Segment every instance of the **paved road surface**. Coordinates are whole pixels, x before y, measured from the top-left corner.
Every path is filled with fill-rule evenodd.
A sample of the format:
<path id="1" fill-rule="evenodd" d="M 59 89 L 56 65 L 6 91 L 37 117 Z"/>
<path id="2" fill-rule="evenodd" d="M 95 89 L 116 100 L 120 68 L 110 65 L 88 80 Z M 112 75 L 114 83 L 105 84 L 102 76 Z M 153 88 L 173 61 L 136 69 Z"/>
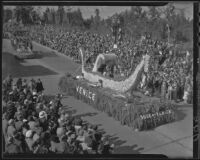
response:
<path id="1" fill-rule="evenodd" d="M 75 115 L 81 115 L 83 119 L 93 124 L 97 124 L 102 131 L 106 135 L 110 137 L 111 142 L 115 144 L 115 154 L 163 154 L 169 157 L 177 158 L 180 157 L 188 158 L 193 156 L 193 140 L 192 136 L 193 134 L 192 130 L 193 126 L 193 109 L 191 105 L 178 105 L 179 115 L 179 120 L 173 123 L 168 124 L 158 127 L 153 130 L 148 131 L 136 132 L 127 126 L 123 126 L 112 118 L 103 113 L 96 110 L 92 107 L 72 97 L 67 97 L 63 99 L 63 104 Z M 59 93 L 58 86 L 59 78 L 67 72 L 71 72 L 75 74 L 80 74 L 80 65 L 73 62 L 67 57 L 59 53 L 54 52 L 50 49 L 41 45 L 34 43 L 34 49 L 40 52 L 43 56 L 37 59 L 25 60 L 24 62 L 15 59 L 12 54 L 14 51 L 10 45 L 10 42 L 7 40 L 3 40 L 2 66 L 3 70 L 3 78 L 7 76 L 10 72 L 14 77 L 23 77 L 29 79 L 33 77 L 36 78 L 40 77 L 44 83 L 45 93 L 50 95 L 54 94 Z"/>

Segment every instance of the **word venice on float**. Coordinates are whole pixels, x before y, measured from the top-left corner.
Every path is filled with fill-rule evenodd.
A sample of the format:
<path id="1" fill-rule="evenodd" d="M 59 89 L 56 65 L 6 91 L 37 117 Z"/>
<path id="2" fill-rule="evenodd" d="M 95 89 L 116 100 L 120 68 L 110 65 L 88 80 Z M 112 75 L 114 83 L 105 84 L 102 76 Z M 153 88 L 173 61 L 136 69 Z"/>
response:
<path id="1" fill-rule="evenodd" d="M 83 95 L 88 98 L 94 102 L 95 100 L 95 98 L 96 94 L 80 86 L 78 86 L 77 85 L 76 90 L 79 94 Z"/>

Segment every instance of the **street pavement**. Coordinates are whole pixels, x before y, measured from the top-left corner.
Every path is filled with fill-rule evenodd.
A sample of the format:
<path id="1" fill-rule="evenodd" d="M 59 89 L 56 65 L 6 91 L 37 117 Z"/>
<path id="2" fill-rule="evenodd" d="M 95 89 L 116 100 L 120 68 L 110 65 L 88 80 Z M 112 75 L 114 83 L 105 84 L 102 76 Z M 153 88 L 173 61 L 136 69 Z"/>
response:
<path id="1" fill-rule="evenodd" d="M 178 115 L 178 121 L 160 126 L 152 130 L 137 132 L 131 128 L 126 126 L 122 126 L 119 122 L 110 117 L 106 114 L 94 109 L 93 107 L 85 103 L 70 96 L 64 96 L 62 102 L 70 112 L 74 115 L 78 115 L 90 123 L 98 125 L 99 129 L 110 139 L 111 143 L 115 144 L 114 154 L 163 154 L 171 158 L 193 158 L 193 106 L 184 104 L 177 106 L 179 114 Z M 2 64 L 3 78 L 7 76 L 10 72 L 14 77 L 22 77 L 27 79 L 34 78 L 40 78 L 43 82 L 45 90 L 45 94 L 52 95 L 59 93 L 58 84 L 59 80 L 61 76 L 68 72 L 75 74 L 80 74 L 80 64 L 76 64 L 69 58 L 48 48 L 34 42 L 34 50 L 42 55 L 40 58 L 21 61 L 15 59 L 12 55 L 14 51 L 11 46 L 9 40 L 3 40 Z"/>

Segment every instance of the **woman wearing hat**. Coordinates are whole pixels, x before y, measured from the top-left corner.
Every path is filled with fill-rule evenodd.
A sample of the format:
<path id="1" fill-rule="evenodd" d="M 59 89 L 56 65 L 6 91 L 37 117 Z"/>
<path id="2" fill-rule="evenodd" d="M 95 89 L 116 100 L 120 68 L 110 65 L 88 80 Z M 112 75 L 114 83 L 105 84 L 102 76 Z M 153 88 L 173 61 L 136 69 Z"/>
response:
<path id="1" fill-rule="evenodd" d="M 33 131 L 32 130 L 28 130 L 25 135 L 26 135 L 26 136 L 25 140 L 27 144 L 30 151 L 33 152 L 33 146 L 35 142 L 33 139 Z"/>

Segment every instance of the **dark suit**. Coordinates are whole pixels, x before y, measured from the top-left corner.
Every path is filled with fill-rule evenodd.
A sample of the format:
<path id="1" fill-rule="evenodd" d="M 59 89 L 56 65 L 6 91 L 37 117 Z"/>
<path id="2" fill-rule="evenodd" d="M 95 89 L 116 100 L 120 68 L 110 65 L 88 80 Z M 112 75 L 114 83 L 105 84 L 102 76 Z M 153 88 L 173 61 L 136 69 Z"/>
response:
<path id="1" fill-rule="evenodd" d="M 36 88 L 37 92 L 40 92 L 44 90 L 42 82 L 37 82 L 36 84 Z"/>

